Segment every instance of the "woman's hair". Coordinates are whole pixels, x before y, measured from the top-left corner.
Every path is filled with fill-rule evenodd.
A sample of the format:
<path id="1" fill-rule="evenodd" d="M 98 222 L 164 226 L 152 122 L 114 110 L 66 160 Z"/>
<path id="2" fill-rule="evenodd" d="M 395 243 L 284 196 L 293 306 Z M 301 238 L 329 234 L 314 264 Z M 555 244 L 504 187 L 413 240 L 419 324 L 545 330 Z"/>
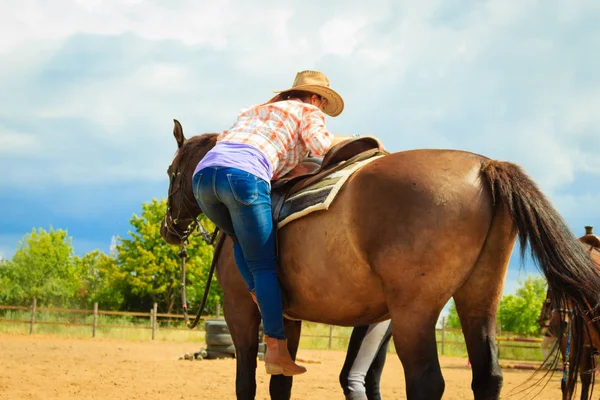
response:
<path id="1" fill-rule="evenodd" d="M 320 98 L 322 97 L 321 96 L 315 93 L 310 92 L 306 91 L 294 90 L 292 90 L 287 92 L 281 93 L 281 97 L 280 100 L 287 100 L 291 98 L 299 98 L 301 99 L 307 97 L 311 97 L 312 95 L 316 95 Z"/>

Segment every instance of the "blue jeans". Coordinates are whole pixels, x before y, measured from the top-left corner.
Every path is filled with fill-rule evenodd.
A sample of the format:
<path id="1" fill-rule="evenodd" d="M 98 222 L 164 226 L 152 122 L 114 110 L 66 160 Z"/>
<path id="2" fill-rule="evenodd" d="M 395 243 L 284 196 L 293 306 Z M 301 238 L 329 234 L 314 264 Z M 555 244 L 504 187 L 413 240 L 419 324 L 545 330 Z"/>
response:
<path id="1" fill-rule="evenodd" d="M 238 268 L 250 291 L 255 289 L 263 320 L 264 333 L 273 338 L 284 339 L 282 299 L 276 269 L 275 231 L 272 218 L 270 187 L 267 182 L 250 173 L 235 168 L 221 167 L 206 167 L 196 173 L 193 178 L 193 191 L 199 206 L 209 219 L 225 233 L 233 239 L 235 260 Z"/>

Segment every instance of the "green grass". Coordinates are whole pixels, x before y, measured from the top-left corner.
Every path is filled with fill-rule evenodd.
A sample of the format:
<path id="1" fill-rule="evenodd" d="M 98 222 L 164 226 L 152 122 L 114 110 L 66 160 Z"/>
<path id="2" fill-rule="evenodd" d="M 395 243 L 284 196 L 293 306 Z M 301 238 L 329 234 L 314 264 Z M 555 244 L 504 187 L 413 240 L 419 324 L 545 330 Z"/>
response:
<path id="1" fill-rule="evenodd" d="M 324 325 L 310 322 L 303 322 L 300 346 L 305 349 L 315 349 L 345 351 L 353 328 Z M 96 337 L 126 340 L 151 340 L 150 317 L 114 316 L 98 315 L 98 325 L 116 325 L 120 327 L 97 327 Z M 180 319 L 168 320 L 164 318 L 158 318 L 159 326 L 155 335 L 155 340 L 174 342 L 204 342 L 204 323 L 201 321 L 196 329 L 188 330 Z M 543 357 L 538 343 L 500 342 L 500 359 L 530 361 L 542 361 Z M 92 338 L 92 326 L 74 326 L 35 324 L 33 333 L 76 338 Z M 29 322 L 31 315 L 29 311 L 19 311 L 5 310 L 0 313 L 0 318 L 27 321 L 23 323 L 0 323 L 0 332 L 10 334 L 28 334 L 30 327 Z M 84 324 L 93 324 L 93 315 L 89 314 L 58 313 L 42 311 L 36 313 L 36 322 L 50 322 Z M 453 344 L 445 343 L 443 350 L 443 355 L 462 357 L 467 357 L 466 346 L 461 332 L 447 332 L 444 337 L 447 342 L 457 342 L 461 344 Z M 441 332 L 437 331 L 438 353 L 442 355 Z M 388 353 L 395 353 L 394 344 L 391 340 Z M 331 328 L 332 338 L 330 343 L 329 337 Z M 166 329 L 168 328 L 178 328 L 183 330 Z M 526 348 L 534 345 L 536 348 Z"/>

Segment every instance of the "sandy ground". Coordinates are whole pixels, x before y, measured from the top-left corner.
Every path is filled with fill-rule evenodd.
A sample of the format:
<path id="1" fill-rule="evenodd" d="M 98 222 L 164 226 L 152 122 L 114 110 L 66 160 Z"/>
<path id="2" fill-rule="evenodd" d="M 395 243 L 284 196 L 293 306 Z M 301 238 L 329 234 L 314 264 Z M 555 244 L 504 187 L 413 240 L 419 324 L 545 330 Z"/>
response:
<path id="1" fill-rule="evenodd" d="M 0 334 L 0 399 L 228 399 L 234 399 L 235 360 L 179 361 L 180 354 L 198 351 L 199 347 L 196 343 L 141 342 L 95 339 L 73 339 L 42 336 L 21 336 Z M 338 375 L 346 353 L 337 351 L 300 350 L 298 357 L 315 363 L 306 364 L 309 373 L 296 378 L 292 398 L 308 400 L 344 399 L 338 383 Z M 473 399 L 470 389 L 471 372 L 464 358 L 441 357 L 441 362 L 446 383 L 445 400 Z M 405 399 L 402 367 L 396 356 L 389 355 L 384 372 L 382 390 L 385 399 Z M 532 375 L 532 371 L 504 370 L 505 383 L 502 398 L 519 399 L 532 399 L 532 394 L 515 394 L 514 389 Z M 544 390 L 539 384 L 534 392 L 540 392 L 536 398 L 544 400 L 560 399 L 559 381 L 560 373 L 555 373 Z M 268 377 L 264 372 L 263 366 L 260 362 L 257 374 L 257 399 L 268 399 Z"/>

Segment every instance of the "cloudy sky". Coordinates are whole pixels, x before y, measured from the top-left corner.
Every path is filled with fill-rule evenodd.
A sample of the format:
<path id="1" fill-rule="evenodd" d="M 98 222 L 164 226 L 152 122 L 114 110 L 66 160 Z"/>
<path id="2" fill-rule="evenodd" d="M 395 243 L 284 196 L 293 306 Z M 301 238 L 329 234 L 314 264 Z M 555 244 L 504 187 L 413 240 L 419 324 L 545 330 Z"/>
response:
<path id="1" fill-rule="evenodd" d="M 484 1 L 443 0 L 300 1 L 180 0 L 3 0 L 0 4 L 0 210 L 0 255 L 11 257 L 21 237 L 35 227 L 68 229 L 78 254 L 98 248 L 107 252 L 113 235 L 126 236 L 131 215 L 140 211 L 141 203 L 167 194 L 166 168 L 173 155 L 172 119 L 180 119 L 188 135 L 225 129 L 232 123 L 239 108 L 269 99 L 272 90 L 289 87 L 297 71 L 314 68 L 325 72 L 345 99 L 346 109 L 340 117 L 328 120 L 330 130 L 341 133 L 370 133 L 378 136 L 391 152 L 417 148 L 463 149 L 520 164 L 538 182 L 575 233 L 582 235 L 584 225 L 600 225 L 600 76 L 600 1 L 512 0 Z M 512 291 L 518 279 L 535 270 L 531 265 L 519 273 L 519 258 L 513 256 L 506 291 Z"/>

